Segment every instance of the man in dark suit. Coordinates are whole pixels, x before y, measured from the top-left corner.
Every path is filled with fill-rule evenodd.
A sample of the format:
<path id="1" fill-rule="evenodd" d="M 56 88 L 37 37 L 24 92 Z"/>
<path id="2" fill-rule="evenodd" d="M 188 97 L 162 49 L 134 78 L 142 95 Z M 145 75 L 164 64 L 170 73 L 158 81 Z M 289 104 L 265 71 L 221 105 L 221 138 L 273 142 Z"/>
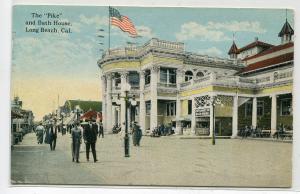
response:
<path id="1" fill-rule="evenodd" d="M 94 162 L 96 162 L 98 161 L 96 155 L 96 151 L 95 147 L 97 139 L 97 132 L 98 128 L 97 125 L 90 120 L 88 124 L 84 126 L 83 136 L 86 146 L 86 157 L 88 162 L 89 160 L 89 154 L 90 148 L 91 148 L 93 156 Z"/>
<path id="2" fill-rule="evenodd" d="M 52 124 L 50 126 L 49 132 L 50 148 L 51 150 L 55 150 L 56 145 L 57 133 L 57 126 L 56 126 Z"/>

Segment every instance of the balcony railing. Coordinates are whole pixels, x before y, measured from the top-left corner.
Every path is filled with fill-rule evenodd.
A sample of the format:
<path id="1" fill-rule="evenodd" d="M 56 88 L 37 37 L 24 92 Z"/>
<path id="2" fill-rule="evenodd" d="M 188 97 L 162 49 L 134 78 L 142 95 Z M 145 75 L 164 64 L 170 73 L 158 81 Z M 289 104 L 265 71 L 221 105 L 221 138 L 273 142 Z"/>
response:
<path id="1" fill-rule="evenodd" d="M 131 85 L 131 90 L 139 90 L 140 86 L 138 85 Z"/>
<path id="2" fill-rule="evenodd" d="M 241 87 L 260 87 L 269 84 L 280 82 L 288 81 L 292 81 L 293 77 L 293 71 L 289 69 L 288 71 L 274 72 L 272 72 L 260 77 L 246 77 L 218 75 L 212 75 L 199 78 L 192 80 L 190 80 L 186 82 L 180 83 L 180 87 L 184 89 L 185 88 L 191 86 L 195 86 L 208 85 L 214 83 L 214 84 L 229 85 L 233 85 Z"/>
<path id="3" fill-rule="evenodd" d="M 163 87 L 176 88 L 177 87 L 176 83 L 169 83 L 163 82 L 159 82 L 158 85 L 158 87 Z"/>
<path id="4" fill-rule="evenodd" d="M 191 81 L 185 81 L 187 82 L 180 83 L 180 87 L 185 87 L 191 85 Z"/>
<path id="5" fill-rule="evenodd" d="M 206 77 L 197 78 L 193 80 L 193 83 L 198 83 L 210 80 L 212 78 L 209 76 L 204 76 Z"/>

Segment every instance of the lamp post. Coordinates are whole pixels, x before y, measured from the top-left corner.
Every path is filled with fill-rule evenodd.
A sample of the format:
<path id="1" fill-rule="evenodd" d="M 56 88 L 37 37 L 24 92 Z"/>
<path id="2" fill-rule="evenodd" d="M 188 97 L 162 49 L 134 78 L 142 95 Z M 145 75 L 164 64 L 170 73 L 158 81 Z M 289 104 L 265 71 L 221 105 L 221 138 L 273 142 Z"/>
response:
<path id="1" fill-rule="evenodd" d="M 125 157 L 130 157 L 129 152 L 129 143 L 128 126 L 128 105 L 130 101 L 130 99 L 132 99 L 131 102 L 132 105 L 136 105 L 135 96 L 130 97 L 128 94 L 131 88 L 130 84 L 126 83 L 125 88 L 125 96 L 120 96 L 120 94 L 118 94 L 118 101 L 121 98 L 123 98 L 125 102 L 125 130 L 124 143 L 124 147 Z"/>
<path id="2" fill-rule="evenodd" d="M 215 106 L 217 105 L 221 105 L 221 106 L 223 105 L 220 98 L 217 97 L 219 96 L 213 95 L 210 98 L 210 103 L 212 107 L 212 113 L 213 121 L 212 126 L 213 124 L 212 129 L 213 127 L 212 134 L 212 145 L 215 145 L 216 141 L 215 140 Z"/>

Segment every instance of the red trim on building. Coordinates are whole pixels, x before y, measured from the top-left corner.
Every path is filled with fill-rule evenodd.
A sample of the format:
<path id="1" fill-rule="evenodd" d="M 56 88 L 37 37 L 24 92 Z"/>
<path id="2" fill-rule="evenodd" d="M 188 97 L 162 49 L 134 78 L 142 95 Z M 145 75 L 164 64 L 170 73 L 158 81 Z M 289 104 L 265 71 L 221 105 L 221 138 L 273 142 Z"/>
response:
<path id="1" fill-rule="evenodd" d="M 261 61 L 251 64 L 241 70 L 240 73 L 246 73 L 251 71 L 258 70 L 264 68 L 266 68 L 273 65 L 285 62 L 290 61 L 294 59 L 294 52 L 285 54 L 275 57 Z"/>
<path id="2" fill-rule="evenodd" d="M 294 43 L 292 42 L 287 43 L 285 44 L 272 47 L 271 48 L 264 51 L 255 55 L 248 57 L 245 58 L 241 61 L 245 61 L 255 58 L 265 55 L 278 51 L 288 48 L 293 47 L 294 45 Z"/>
<path id="3" fill-rule="evenodd" d="M 255 47 L 258 46 L 266 48 L 269 48 L 275 46 L 264 42 L 258 41 L 254 41 L 256 42 L 253 42 L 243 47 L 238 50 L 239 52 L 239 53 L 244 51 Z"/>

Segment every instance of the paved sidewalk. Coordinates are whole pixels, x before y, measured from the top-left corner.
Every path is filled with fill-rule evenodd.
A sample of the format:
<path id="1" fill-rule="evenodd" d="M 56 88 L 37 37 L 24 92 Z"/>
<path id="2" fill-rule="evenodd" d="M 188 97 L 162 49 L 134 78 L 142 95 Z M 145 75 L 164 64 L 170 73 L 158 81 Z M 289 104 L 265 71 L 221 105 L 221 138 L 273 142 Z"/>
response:
<path id="1" fill-rule="evenodd" d="M 236 186 L 249 187 L 253 186 L 260 187 L 291 187 L 292 168 L 291 160 L 292 156 L 292 144 L 288 143 L 284 143 L 261 141 L 246 141 L 238 139 L 217 139 L 215 146 L 211 145 L 211 139 L 180 139 L 172 137 L 164 137 L 158 138 L 142 137 L 141 147 L 130 146 L 130 158 L 125 158 L 124 155 L 123 139 L 118 135 L 106 135 L 104 139 L 100 138 L 97 142 L 97 148 L 98 163 L 87 162 L 83 151 L 84 145 L 82 145 L 79 164 L 71 162 L 70 139 L 70 134 L 63 136 L 59 135 L 57 142 L 57 150 L 51 152 L 48 144 L 37 145 L 34 134 L 28 134 L 20 145 L 14 146 L 12 153 L 12 182 L 26 184 L 81 184 L 104 185 L 123 185 L 188 186 Z"/>

